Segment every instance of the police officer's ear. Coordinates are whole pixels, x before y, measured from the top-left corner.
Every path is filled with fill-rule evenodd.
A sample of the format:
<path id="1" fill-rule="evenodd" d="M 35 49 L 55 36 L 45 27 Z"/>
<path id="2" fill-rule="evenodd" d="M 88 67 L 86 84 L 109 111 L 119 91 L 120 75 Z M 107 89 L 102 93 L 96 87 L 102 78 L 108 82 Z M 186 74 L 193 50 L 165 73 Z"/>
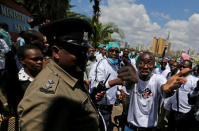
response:
<path id="1" fill-rule="evenodd" d="M 53 60 L 58 60 L 59 58 L 59 52 L 60 48 L 58 46 L 54 45 L 53 47 L 52 45 L 52 57 L 55 59 Z"/>

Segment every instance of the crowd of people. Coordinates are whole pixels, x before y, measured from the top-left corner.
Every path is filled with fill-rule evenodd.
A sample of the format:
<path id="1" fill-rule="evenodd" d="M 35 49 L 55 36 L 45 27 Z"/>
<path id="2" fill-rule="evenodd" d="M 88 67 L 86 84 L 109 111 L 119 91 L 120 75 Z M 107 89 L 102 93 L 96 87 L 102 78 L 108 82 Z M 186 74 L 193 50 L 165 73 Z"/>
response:
<path id="1" fill-rule="evenodd" d="M 183 54 L 181 58 L 177 59 L 173 57 L 162 57 L 157 59 L 151 52 L 145 51 L 140 52 L 127 48 L 121 49 L 117 42 L 99 43 L 97 48 L 92 47 L 88 40 L 92 36 L 93 30 L 92 26 L 85 20 L 74 18 L 68 18 L 41 25 L 38 30 L 32 29 L 21 32 L 15 42 L 11 41 L 11 37 L 8 31 L 8 25 L 5 23 L 0 23 L 0 112 L 1 130 L 11 130 L 8 128 L 13 128 L 13 130 L 32 131 L 61 131 L 65 130 L 69 131 L 111 131 L 115 130 L 132 131 L 192 131 L 199 130 L 199 110 L 198 106 L 199 90 L 199 66 L 193 64 L 189 57 Z M 11 119 L 14 119 L 14 127 L 10 127 Z"/>

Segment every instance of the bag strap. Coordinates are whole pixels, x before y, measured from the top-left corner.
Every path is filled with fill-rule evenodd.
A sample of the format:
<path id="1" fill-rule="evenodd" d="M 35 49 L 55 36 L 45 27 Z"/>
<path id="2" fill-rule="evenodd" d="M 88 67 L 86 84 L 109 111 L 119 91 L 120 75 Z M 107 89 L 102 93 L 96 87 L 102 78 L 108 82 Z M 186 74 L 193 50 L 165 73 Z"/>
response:
<path id="1" fill-rule="evenodd" d="M 97 63 L 95 71 L 95 80 L 93 81 L 97 81 L 97 69 L 99 65 L 103 59 L 102 59 Z"/>
<path id="2" fill-rule="evenodd" d="M 179 112 L 179 89 L 176 90 L 176 95 L 177 107 L 177 112 Z"/>

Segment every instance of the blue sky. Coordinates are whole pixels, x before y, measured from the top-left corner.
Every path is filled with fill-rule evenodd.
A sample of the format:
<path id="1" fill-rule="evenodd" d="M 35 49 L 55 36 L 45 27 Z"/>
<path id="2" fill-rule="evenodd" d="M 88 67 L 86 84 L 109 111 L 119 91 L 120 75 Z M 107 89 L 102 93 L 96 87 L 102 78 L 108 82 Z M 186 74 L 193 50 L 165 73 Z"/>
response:
<path id="1" fill-rule="evenodd" d="M 190 48 L 195 49 L 195 47 L 199 48 L 199 43 L 198 45 L 199 38 L 195 38 L 199 36 L 199 20 L 199 10 L 198 6 L 199 4 L 199 0 L 101 0 L 101 14 L 100 21 L 103 23 L 108 23 L 112 22 L 116 24 L 120 28 L 124 31 L 126 37 L 125 40 L 129 42 L 130 45 L 135 46 L 138 44 L 142 43 L 149 46 L 152 42 L 154 36 L 166 38 L 169 30 L 171 33 L 170 40 L 172 43 L 172 48 L 176 50 L 180 47 L 185 49 L 189 47 Z M 90 3 L 89 0 L 71 0 L 71 4 L 77 6 L 73 8 L 73 11 L 81 13 L 91 17 L 92 15 L 92 9 L 93 3 Z"/>
<path id="2" fill-rule="evenodd" d="M 158 19 L 151 14 L 154 12 L 158 12 L 164 14 L 165 16 L 168 15 L 170 19 L 182 20 L 186 20 L 194 13 L 199 13 L 199 7 L 198 9 L 199 1 L 199 0 L 139 0 L 135 2 L 138 4 L 143 4 L 148 12 L 149 12 L 149 16 L 151 17 L 151 20 L 155 22 L 156 21 L 162 25 L 163 26 L 167 21 L 168 23 L 168 19 Z"/>

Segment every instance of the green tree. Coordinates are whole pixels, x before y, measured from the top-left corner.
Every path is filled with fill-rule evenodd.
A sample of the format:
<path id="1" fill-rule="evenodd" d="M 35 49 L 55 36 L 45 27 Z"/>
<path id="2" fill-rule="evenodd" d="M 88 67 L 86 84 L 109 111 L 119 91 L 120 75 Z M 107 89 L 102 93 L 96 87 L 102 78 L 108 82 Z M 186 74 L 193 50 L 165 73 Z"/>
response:
<path id="1" fill-rule="evenodd" d="M 117 40 L 112 38 L 111 36 L 113 33 L 117 33 L 121 38 L 124 38 L 124 34 L 114 23 L 104 24 L 103 24 L 95 19 L 95 17 L 93 17 L 93 18 L 89 20 L 92 25 L 94 29 L 94 32 L 92 36 L 91 37 L 90 41 L 93 46 L 96 47 L 100 44 L 102 43 L 107 44 L 112 41 L 117 41 Z"/>
<path id="2" fill-rule="evenodd" d="M 90 0 L 90 2 L 94 1 L 93 9 L 93 13 L 96 20 L 98 21 L 98 19 L 100 15 L 100 9 L 99 5 L 101 0 Z"/>
<path id="3" fill-rule="evenodd" d="M 94 29 L 94 33 L 92 37 L 91 38 L 91 42 L 94 47 L 96 47 L 101 43 L 107 44 L 108 43 L 111 41 L 119 41 L 117 40 L 112 38 L 111 36 L 113 33 L 117 33 L 122 38 L 124 38 L 124 33 L 113 23 L 105 24 L 101 24 L 103 23 L 99 22 L 100 11 L 100 7 L 99 5 L 101 0 L 89 0 L 90 2 L 94 2 L 93 9 L 93 15 L 92 19 L 89 20 L 92 25 Z"/>
<path id="4" fill-rule="evenodd" d="M 35 14 L 41 17 L 44 17 L 49 19 L 53 21 L 54 20 L 61 19 L 67 17 L 67 12 L 73 7 L 70 4 L 70 0 L 16 0 L 17 3 L 19 3 L 28 10 L 31 14 Z"/>

